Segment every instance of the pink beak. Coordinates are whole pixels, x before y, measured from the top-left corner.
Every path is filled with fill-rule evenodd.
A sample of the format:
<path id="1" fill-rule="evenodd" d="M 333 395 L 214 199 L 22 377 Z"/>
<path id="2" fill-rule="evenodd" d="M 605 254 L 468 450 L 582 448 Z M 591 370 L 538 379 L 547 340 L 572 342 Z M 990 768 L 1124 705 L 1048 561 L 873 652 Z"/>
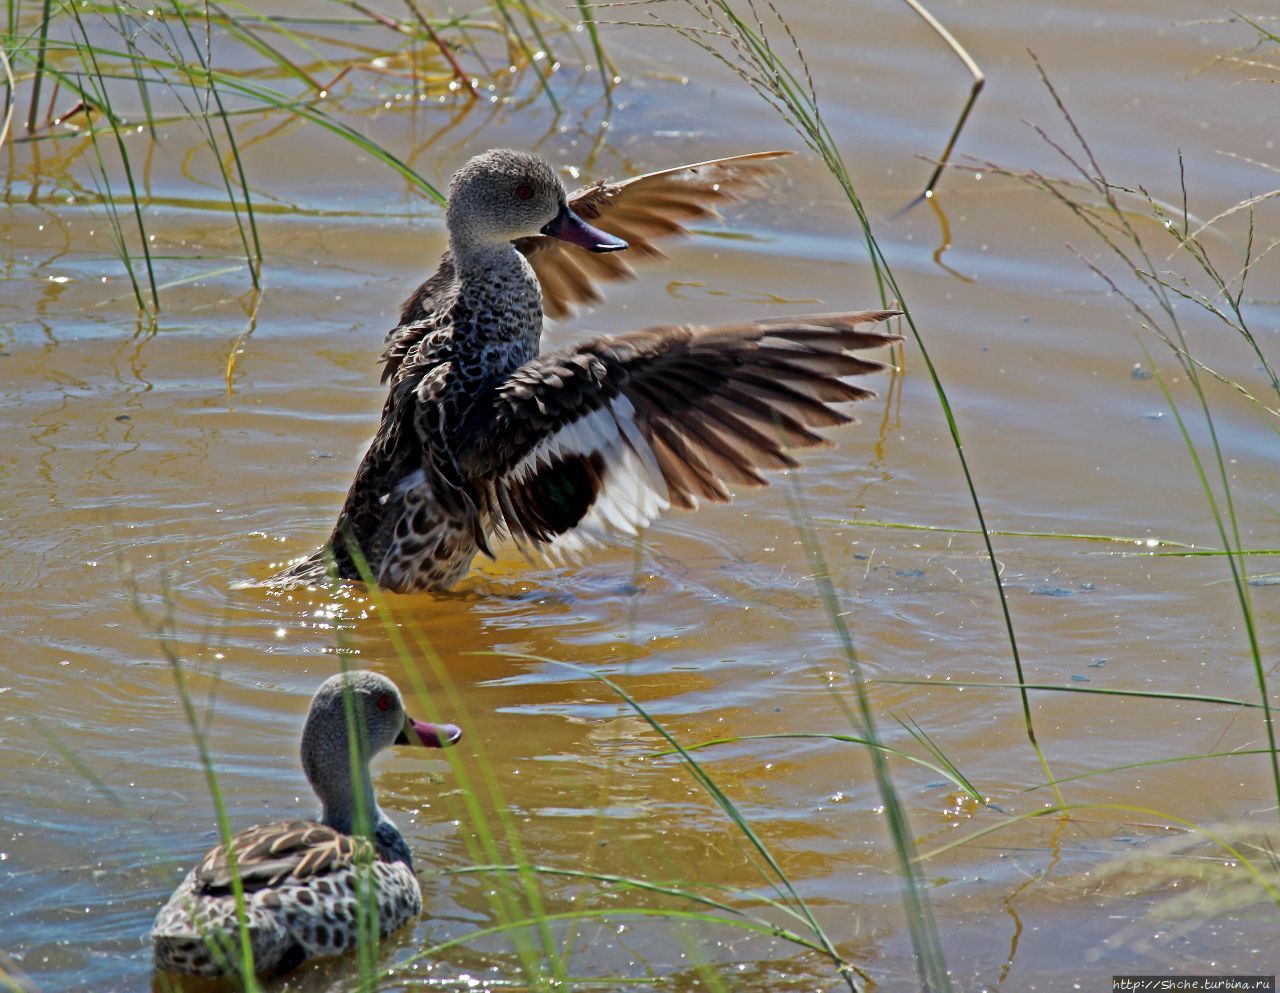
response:
<path id="1" fill-rule="evenodd" d="M 418 721 L 406 716 L 406 727 L 400 733 L 394 743 L 398 745 L 418 745 L 424 747 L 444 748 L 455 744 L 462 736 L 462 730 L 453 724 L 436 724 Z"/>

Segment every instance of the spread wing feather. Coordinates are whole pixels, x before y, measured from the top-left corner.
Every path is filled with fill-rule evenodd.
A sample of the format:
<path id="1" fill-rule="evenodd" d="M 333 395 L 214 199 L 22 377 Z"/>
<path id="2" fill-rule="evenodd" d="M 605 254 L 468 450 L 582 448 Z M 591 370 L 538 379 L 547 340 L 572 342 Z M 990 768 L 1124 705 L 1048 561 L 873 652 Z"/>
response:
<path id="1" fill-rule="evenodd" d="M 571 316 L 576 306 L 596 302 L 601 298 L 595 283 L 630 278 L 633 274 L 630 259 L 662 259 L 664 255 L 656 241 L 687 234 L 687 222 L 717 217 L 717 206 L 736 201 L 777 172 L 776 160 L 791 153 L 783 151 L 764 151 L 700 162 L 651 173 L 620 182 L 598 182 L 569 196 L 571 209 L 596 226 L 629 242 L 627 253 L 589 254 L 544 235 L 517 240 L 516 245 L 529 259 L 543 288 L 544 312 L 554 320 Z"/>
<path id="2" fill-rule="evenodd" d="M 761 471 L 796 467 L 787 449 L 829 444 L 815 429 L 849 422 L 852 417 L 833 406 L 875 395 L 843 378 L 881 371 L 884 364 L 847 351 L 882 347 L 900 338 L 870 327 L 896 314 L 892 311 L 870 311 L 761 321 L 715 327 L 661 327 L 593 341 L 534 359 L 478 400 L 457 432 L 458 467 L 468 479 L 486 479 L 492 516 L 522 545 L 533 544 L 557 557 L 601 543 L 614 533 L 634 534 L 671 506 L 692 509 L 702 501 L 729 501 L 729 485 L 765 486 Z"/>

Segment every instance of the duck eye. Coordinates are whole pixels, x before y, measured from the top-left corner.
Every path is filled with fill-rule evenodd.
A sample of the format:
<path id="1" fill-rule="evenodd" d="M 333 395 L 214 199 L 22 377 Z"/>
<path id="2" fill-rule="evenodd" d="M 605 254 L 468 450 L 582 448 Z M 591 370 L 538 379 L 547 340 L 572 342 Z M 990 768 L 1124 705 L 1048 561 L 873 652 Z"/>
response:
<path id="1" fill-rule="evenodd" d="M 522 200 L 530 200 L 534 195 L 534 191 L 531 185 L 527 184 L 520 184 L 515 191 L 517 197 Z"/>
<path id="2" fill-rule="evenodd" d="M 387 694 L 383 694 L 378 697 L 376 704 L 377 708 L 382 711 L 386 711 L 390 709 L 392 705 L 391 697 Z"/>

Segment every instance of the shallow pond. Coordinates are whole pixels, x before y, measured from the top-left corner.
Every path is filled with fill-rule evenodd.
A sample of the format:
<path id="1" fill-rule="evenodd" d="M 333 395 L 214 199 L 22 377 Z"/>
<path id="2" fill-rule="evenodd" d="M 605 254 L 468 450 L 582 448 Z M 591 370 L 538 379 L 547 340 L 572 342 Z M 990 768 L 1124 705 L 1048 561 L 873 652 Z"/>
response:
<path id="1" fill-rule="evenodd" d="M 906 726 L 917 726 L 998 810 L 981 807 L 935 771 L 894 758 L 889 767 L 922 852 L 999 829 L 922 862 L 948 963 L 959 989 L 1102 989 L 1112 973 L 1274 973 L 1276 912 L 1242 862 L 1196 833 L 1209 828 L 1271 872 L 1249 838 L 1274 826 L 1276 797 L 1265 755 L 1208 758 L 1080 777 L 1060 787 L 1072 816 L 1011 821 L 1056 802 L 1026 735 L 1008 632 L 954 443 L 918 343 L 909 339 L 873 401 L 797 474 L 724 505 L 666 517 L 641 540 L 567 567 L 528 563 L 508 550 L 447 596 L 280 595 L 233 587 L 322 542 L 382 405 L 375 360 L 399 306 L 445 245 L 440 210 L 387 167 L 321 128 L 274 114 L 236 119 L 264 253 L 263 294 L 254 295 L 198 129 L 180 123 L 127 137 L 145 181 L 164 305 L 156 329 L 140 328 L 83 137 L 4 146 L 0 380 L 3 671 L 0 675 L 0 946 L 40 989 L 147 989 L 153 981 L 146 935 L 156 908 L 215 837 L 211 802 L 158 630 L 181 655 L 235 825 L 311 813 L 296 755 L 299 722 L 314 686 L 343 663 L 376 668 L 412 688 L 396 637 L 429 641 L 463 709 L 412 649 L 435 705 L 467 729 L 456 762 L 400 755 L 380 759 L 376 784 L 418 858 L 429 914 L 387 952 L 393 959 L 501 922 L 494 877 L 456 872 L 486 860 L 463 802 L 464 773 L 505 855 L 511 830 L 537 865 L 680 884 L 765 918 L 772 886 L 743 837 L 642 718 L 580 666 L 612 677 L 681 743 L 794 732 L 814 736 L 741 741 L 697 753 L 705 768 L 750 821 L 845 958 L 883 990 L 919 989 L 885 814 L 864 747 L 823 736 L 851 733 L 844 656 L 797 532 L 796 496 L 823 549 L 887 745 L 930 758 Z M 1192 439 L 1209 457 L 1203 415 L 1172 355 L 1071 249 L 1108 266 L 1111 254 L 1060 202 L 983 166 L 946 172 L 935 203 L 897 214 L 923 187 L 968 91 L 964 67 L 905 3 L 782 3 L 812 71 L 820 100 L 954 409 L 996 555 L 1028 684 L 1259 699 L 1236 587 L 1224 558 L 1152 554 L 1223 543 L 1153 363 L 1163 370 Z M 608 107 L 595 74 L 567 53 L 553 81 L 558 117 L 528 71 L 501 75 L 500 100 L 408 99 L 405 75 L 356 70 L 333 88 L 333 111 L 435 182 L 487 146 L 528 146 L 585 177 L 623 175 L 756 148 L 797 148 L 774 188 L 732 208 L 593 310 L 546 332 L 549 344 L 640 326 L 879 306 L 854 213 L 818 158 L 726 68 L 667 30 L 613 28 L 603 38 L 623 80 Z M 1070 168 L 1023 120 L 1072 141 L 1026 50 L 1033 48 L 1109 176 L 1181 210 L 1180 149 L 1194 224 L 1276 186 L 1274 91 L 1263 68 L 1209 62 L 1253 40 L 1252 30 L 1202 2 L 1025 4 L 940 0 L 931 6 L 990 76 L 958 147 L 961 160 L 1061 174 Z M 782 939 L 686 918 L 627 916 L 626 909 L 691 906 L 549 873 L 538 881 L 547 912 L 617 908 L 555 927 L 565 971 L 591 989 L 830 990 L 842 985 L 829 960 Z M 1030 700 L 1047 765 L 1060 779 L 1129 763 L 1265 747 L 1258 710 L 1194 700 L 1039 691 Z M 1204 375 L 1244 548 L 1273 548 L 1280 497 L 1275 390 L 1245 341 L 1182 302 L 1195 357 L 1260 400 Z M 524 984 L 509 934 L 453 946 L 388 985 Z M 1245 559 L 1264 666 L 1275 664 L 1280 591 L 1266 557 Z M 1244 300 L 1262 354 L 1277 355 L 1276 263 L 1263 256 Z M 1243 210 L 1203 236 L 1233 278 L 1248 234 Z M 355 988 L 355 971 L 343 964 L 299 972 L 286 989 Z M 1276 209 L 1258 204 L 1255 256 L 1272 243 Z M 354 27 L 343 39 L 377 58 L 388 36 Z M 1129 537 L 1129 543 L 1045 537 L 1049 534 Z M 1153 264 L 1188 273 L 1185 255 Z"/>

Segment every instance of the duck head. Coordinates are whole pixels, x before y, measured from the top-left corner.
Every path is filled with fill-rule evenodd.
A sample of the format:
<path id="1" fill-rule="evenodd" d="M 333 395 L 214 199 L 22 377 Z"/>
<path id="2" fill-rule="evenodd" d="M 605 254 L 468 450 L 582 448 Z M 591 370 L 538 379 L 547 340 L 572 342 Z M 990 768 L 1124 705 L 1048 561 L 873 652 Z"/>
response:
<path id="1" fill-rule="evenodd" d="M 321 685 L 313 697 L 303 730 L 301 752 L 303 769 L 323 807 L 323 822 L 348 833 L 361 802 L 376 822 L 380 817 L 368 773 L 368 762 L 381 751 L 393 745 L 410 745 L 422 747 L 446 747 L 459 741 L 462 731 L 452 724 L 433 724 L 412 719 L 406 712 L 400 692 L 392 681 L 372 671 L 357 670 L 332 676 Z M 354 763 L 350 752 L 354 742 L 356 750 Z"/>
<path id="2" fill-rule="evenodd" d="M 601 253 L 627 249 L 626 242 L 589 224 L 570 209 L 563 185 L 550 165 L 535 155 L 510 149 L 495 149 L 475 157 L 455 173 L 450 184 L 446 217 L 452 239 L 457 247 L 483 246 L 510 242 L 518 238 L 541 234 L 560 239 L 590 252 Z"/>

